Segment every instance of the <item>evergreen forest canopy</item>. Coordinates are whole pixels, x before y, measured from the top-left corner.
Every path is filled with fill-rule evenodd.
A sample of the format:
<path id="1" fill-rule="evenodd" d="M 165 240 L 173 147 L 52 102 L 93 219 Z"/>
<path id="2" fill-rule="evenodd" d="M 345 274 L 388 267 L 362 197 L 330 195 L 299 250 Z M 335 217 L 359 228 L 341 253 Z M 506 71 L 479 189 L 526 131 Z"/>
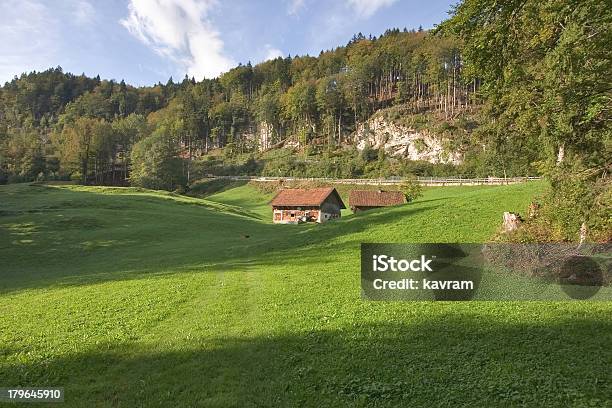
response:
<path id="1" fill-rule="evenodd" d="M 297 56 L 238 66 L 217 78 L 198 82 L 187 77 L 181 81 L 136 88 L 125 83 L 65 73 L 59 68 L 20 75 L 0 88 L 0 183 L 71 178 L 89 184 L 130 184 L 163 189 L 176 189 L 207 173 L 330 176 L 345 177 L 436 174 L 474 176 L 543 174 L 551 180 L 561 223 L 567 231 L 584 221 L 593 228 L 605 229 L 609 220 L 600 216 L 610 198 L 608 174 L 611 166 L 610 93 L 612 28 L 611 13 L 605 2 L 593 0 L 466 0 L 453 9 L 451 17 L 433 31 L 389 29 L 380 38 L 356 34 L 347 45 L 320 53 L 318 57 Z M 465 152 L 465 163 L 460 166 L 433 166 L 385 157 L 384 151 L 356 151 L 352 137 L 357 127 L 382 108 L 395 109 L 396 114 L 415 123 L 421 121 L 456 140 L 454 146 Z M 296 152 L 286 154 L 275 148 L 290 140 Z M 255 136 L 263 130 L 266 134 L 266 146 Z"/>

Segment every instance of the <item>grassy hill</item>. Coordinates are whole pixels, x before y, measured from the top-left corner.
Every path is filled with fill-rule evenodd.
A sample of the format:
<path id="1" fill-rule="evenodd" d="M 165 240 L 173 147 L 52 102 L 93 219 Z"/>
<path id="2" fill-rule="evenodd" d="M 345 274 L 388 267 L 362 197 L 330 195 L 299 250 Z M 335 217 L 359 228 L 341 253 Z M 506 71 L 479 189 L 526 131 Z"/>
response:
<path id="1" fill-rule="evenodd" d="M 0 383 L 6 386 L 64 386 L 67 406 L 395 406 L 602 406 L 609 402 L 612 328 L 610 303 L 550 302 L 367 302 L 360 300 L 359 249 L 360 242 L 483 242 L 499 227 L 502 211 L 522 211 L 542 187 L 541 183 L 498 187 L 467 187 L 427 189 L 423 198 L 410 205 L 364 213 L 324 225 L 272 226 L 268 198 L 249 185 L 236 186 L 203 199 L 129 188 L 18 185 L 0 186 Z"/>

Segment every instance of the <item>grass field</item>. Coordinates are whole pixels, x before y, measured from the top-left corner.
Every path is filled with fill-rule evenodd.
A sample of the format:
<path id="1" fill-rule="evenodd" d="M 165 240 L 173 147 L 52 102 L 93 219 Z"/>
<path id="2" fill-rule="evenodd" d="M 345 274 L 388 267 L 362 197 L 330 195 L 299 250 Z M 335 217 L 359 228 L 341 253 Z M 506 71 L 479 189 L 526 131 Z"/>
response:
<path id="1" fill-rule="evenodd" d="M 272 225 L 268 197 L 246 184 L 201 199 L 127 188 L 19 185 L 0 186 L 0 386 L 64 386 L 67 406 L 183 406 L 409 406 L 413 407 L 502 406 L 610 406 L 611 385 L 612 303 L 606 302 L 367 302 L 360 300 L 359 249 L 360 242 L 484 242 L 497 231 L 503 211 L 522 211 L 543 186 L 537 183 L 498 187 L 452 187 L 426 190 L 424 197 L 413 204 L 351 216 L 323 225 Z"/>

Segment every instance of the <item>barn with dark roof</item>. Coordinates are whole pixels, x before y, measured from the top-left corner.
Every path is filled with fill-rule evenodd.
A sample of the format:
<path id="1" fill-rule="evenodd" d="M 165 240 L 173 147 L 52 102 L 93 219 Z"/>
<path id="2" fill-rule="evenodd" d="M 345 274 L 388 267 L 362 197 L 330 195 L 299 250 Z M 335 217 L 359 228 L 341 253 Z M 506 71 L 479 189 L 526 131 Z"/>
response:
<path id="1" fill-rule="evenodd" d="M 340 218 L 342 209 L 346 208 L 339 194 L 335 188 L 331 187 L 327 188 L 297 189 L 283 189 L 272 199 L 270 203 L 273 208 L 273 223 L 279 223 L 290 224 L 302 222 L 316 222 L 321 223 L 333 219 Z"/>
<path id="2" fill-rule="evenodd" d="M 401 191 L 363 190 L 354 190 L 350 192 L 349 199 L 349 206 L 353 212 L 357 212 L 375 208 L 399 205 L 406 203 L 406 197 Z"/>

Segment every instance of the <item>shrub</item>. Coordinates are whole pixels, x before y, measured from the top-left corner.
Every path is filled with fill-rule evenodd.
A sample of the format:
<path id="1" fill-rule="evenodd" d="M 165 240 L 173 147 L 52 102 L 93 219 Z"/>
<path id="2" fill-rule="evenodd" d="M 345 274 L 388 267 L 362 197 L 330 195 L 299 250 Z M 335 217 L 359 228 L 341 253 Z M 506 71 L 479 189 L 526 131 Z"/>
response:
<path id="1" fill-rule="evenodd" d="M 422 196 L 422 188 L 421 184 L 417 181 L 416 177 L 412 176 L 414 177 L 409 177 L 405 178 L 400 186 L 400 190 L 405 194 L 407 202 L 411 202 Z"/>
<path id="2" fill-rule="evenodd" d="M 612 183 L 604 167 L 586 169 L 577 159 L 560 165 L 554 165 L 546 171 L 551 184 L 549 189 L 540 200 L 541 204 L 536 216 L 527 220 L 519 229 L 509 234 L 501 234 L 495 239 L 507 242 L 541 242 L 578 241 L 580 237 L 580 230 L 583 223 L 587 228 L 586 242 L 610 242 L 612 238 L 612 222 L 610 218 L 612 198 Z"/>
<path id="3" fill-rule="evenodd" d="M 573 160 L 549 170 L 549 178 L 552 186 L 544 198 L 542 215 L 550 221 L 551 225 L 559 230 L 565 240 L 574 241 L 578 239 L 578 233 L 582 224 L 585 223 L 588 228 L 590 237 L 595 240 L 609 241 L 612 234 L 612 227 L 610 218 L 612 197 L 612 183 L 605 167 L 593 168 L 585 168 L 579 160 Z"/>

